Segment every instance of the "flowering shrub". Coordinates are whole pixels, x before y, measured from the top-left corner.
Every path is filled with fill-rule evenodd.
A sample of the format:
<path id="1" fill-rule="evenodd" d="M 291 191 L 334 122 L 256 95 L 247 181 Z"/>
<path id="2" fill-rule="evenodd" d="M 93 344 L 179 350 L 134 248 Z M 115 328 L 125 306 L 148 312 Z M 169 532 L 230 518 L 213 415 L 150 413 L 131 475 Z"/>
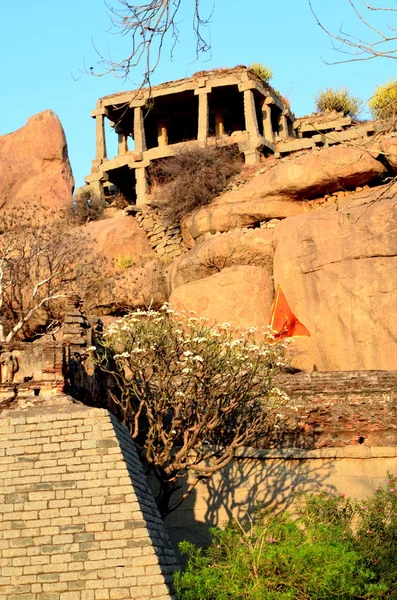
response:
<path id="1" fill-rule="evenodd" d="M 110 376 L 116 385 L 116 392 L 112 393 L 113 400 L 119 408 L 123 422 L 129 426 L 132 437 L 144 452 L 146 460 L 160 483 L 158 505 L 163 516 L 178 506 L 198 482 L 225 466 L 233 457 L 237 448 L 251 445 L 266 436 L 282 419 L 281 413 L 275 415 L 273 410 L 284 403 L 286 396 L 275 386 L 275 376 L 285 368 L 285 343 L 275 342 L 266 330 L 260 334 L 253 327 L 239 334 L 227 323 L 210 328 L 205 320 L 185 313 L 176 314 L 166 305 L 158 312 L 151 310 L 134 312 L 114 323 L 103 334 L 95 354 L 98 367 Z M 191 475 L 189 486 L 180 492 L 178 499 L 170 506 L 170 498 L 180 487 L 180 481 L 189 471 Z"/>

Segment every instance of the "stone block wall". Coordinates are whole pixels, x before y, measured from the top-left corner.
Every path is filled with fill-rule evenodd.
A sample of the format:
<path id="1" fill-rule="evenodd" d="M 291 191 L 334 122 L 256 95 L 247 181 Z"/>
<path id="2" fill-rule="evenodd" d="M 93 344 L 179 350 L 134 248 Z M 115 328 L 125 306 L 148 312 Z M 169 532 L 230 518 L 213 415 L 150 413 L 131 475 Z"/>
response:
<path id="1" fill-rule="evenodd" d="M 169 541 L 135 449 L 126 429 L 106 411 L 55 399 L 52 404 L 4 412 L 0 420 L 0 600 L 116 600 L 147 599 L 168 600 L 172 597 L 171 582 L 176 563 Z"/>
<path id="2" fill-rule="evenodd" d="M 182 240 L 181 229 L 179 224 L 166 224 L 157 210 L 144 207 L 141 212 L 138 212 L 135 216 L 137 223 L 145 232 L 152 247 L 161 259 L 171 261 L 187 251 L 187 249 Z"/>

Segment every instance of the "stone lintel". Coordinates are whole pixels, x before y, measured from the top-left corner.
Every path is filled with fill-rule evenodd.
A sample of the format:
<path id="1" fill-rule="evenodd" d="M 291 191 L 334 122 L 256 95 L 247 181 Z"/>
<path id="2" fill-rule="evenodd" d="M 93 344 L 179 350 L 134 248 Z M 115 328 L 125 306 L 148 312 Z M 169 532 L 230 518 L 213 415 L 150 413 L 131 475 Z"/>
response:
<path id="1" fill-rule="evenodd" d="M 92 111 L 91 111 L 90 115 L 93 119 L 94 118 L 101 115 L 108 117 L 108 112 L 107 108 L 103 107 L 99 107 L 101 108 L 97 108 Z"/>
<path id="2" fill-rule="evenodd" d="M 211 87 L 201 87 L 203 88 L 198 88 L 194 90 L 194 94 L 199 96 L 202 95 L 211 93 L 212 89 Z"/>

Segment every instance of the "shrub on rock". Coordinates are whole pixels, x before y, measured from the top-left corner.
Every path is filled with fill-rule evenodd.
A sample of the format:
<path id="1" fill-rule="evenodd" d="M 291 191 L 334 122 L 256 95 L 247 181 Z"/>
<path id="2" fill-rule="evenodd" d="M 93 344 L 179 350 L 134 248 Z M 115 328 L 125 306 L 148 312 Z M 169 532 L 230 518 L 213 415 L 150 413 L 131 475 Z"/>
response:
<path id="1" fill-rule="evenodd" d="M 343 113 L 346 116 L 357 117 L 361 111 L 362 101 L 358 98 L 353 96 L 345 86 L 341 88 L 327 88 L 319 92 L 315 98 L 316 108 L 319 112 L 334 111 Z"/>
<path id="2" fill-rule="evenodd" d="M 397 115 L 397 79 L 396 79 L 383 85 L 378 85 L 372 97 L 369 101 L 368 104 L 370 108 L 372 116 L 376 119 L 384 119 L 395 118 Z"/>

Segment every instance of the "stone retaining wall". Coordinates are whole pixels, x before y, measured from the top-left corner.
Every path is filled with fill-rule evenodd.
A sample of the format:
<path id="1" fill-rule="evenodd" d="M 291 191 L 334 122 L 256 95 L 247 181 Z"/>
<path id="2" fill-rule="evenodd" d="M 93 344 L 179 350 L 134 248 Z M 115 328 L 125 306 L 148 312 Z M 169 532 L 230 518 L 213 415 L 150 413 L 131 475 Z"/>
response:
<path id="1" fill-rule="evenodd" d="M 51 404 L 3 413 L 0 422 L 0 600 L 118 600 L 145 599 L 170 600 L 172 593 L 169 587 L 177 564 L 135 449 L 126 429 L 106 411 L 68 402 L 61 398 Z"/>
<path id="2" fill-rule="evenodd" d="M 182 239 L 180 224 L 166 224 L 157 210 L 149 208 L 143 207 L 142 211 L 136 213 L 135 217 L 138 224 L 146 233 L 150 244 L 155 251 L 162 259 L 171 261 L 187 251 L 187 249 Z"/>

